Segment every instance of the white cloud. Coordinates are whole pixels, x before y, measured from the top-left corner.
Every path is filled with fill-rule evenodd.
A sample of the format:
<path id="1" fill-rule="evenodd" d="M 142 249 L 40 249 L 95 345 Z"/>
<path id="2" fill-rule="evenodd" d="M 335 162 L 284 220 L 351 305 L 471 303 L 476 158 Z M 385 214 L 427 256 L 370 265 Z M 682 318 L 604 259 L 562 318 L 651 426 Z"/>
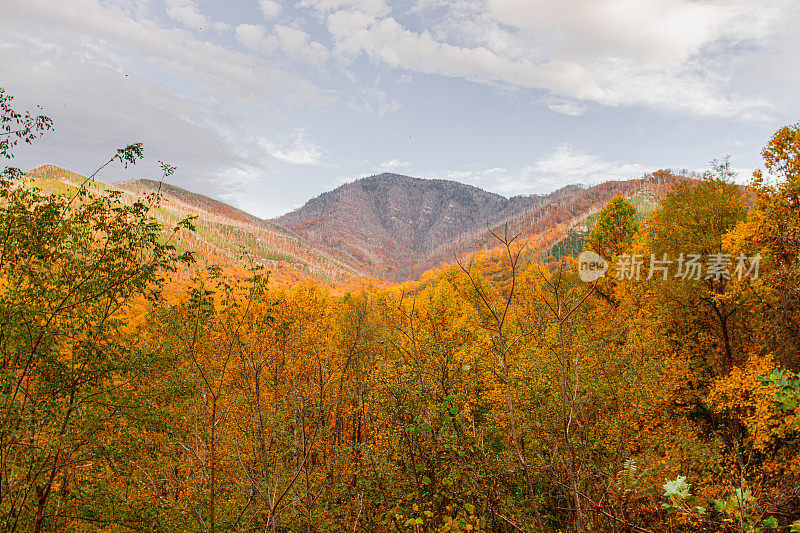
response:
<path id="1" fill-rule="evenodd" d="M 316 41 L 312 41 L 309 34 L 300 29 L 283 25 L 277 25 L 273 29 L 279 48 L 292 58 L 306 61 L 310 63 L 318 64 L 323 62 L 327 59 L 329 54 L 327 49 L 323 45 Z"/>
<path id="2" fill-rule="evenodd" d="M 294 131 L 293 138 L 288 141 L 277 143 L 271 141 L 267 139 L 260 139 L 261 146 L 274 158 L 287 163 L 299 165 L 319 165 L 323 154 L 320 148 L 313 143 L 307 140 L 304 129 L 299 128 Z"/>
<path id="3" fill-rule="evenodd" d="M 574 2 L 571 8 L 553 0 L 489 0 L 488 15 L 500 23 L 524 32 L 535 43 L 545 44 L 547 48 L 570 60 L 617 58 L 630 61 L 638 66 L 664 68 L 678 66 L 710 42 L 728 32 L 746 31 L 744 38 L 763 29 L 758 27 L 759 16 L 751 20 L 755 25 L 749 28 L 739 23 L 743 15 L 756 15 L 759 11 L 742 5 L 675 0 L 642 1 L 630 0 L 595 0 L 591 2 Z"/>
<path id="4" fill-rule="evenodd" d="M 246 48 L 266 54 L 270 54 L 280 51 L 293 61 L 303 61 L 315 65 L 320 65 L 326 61 L 329 56 L 329 52 L 321 43 L 311 40 L 310 35 L 299 28 L 283 25 L 275 25 L 271 33 L 267 34 L 267 28 L 261 25 L 241 24 L 236 29 L 237 40 Z"/>
<path id="5" fill-rule="evenodd" d="M 233 29 L 233 28 L 230 24 L 223 22 L 219 21 L 211 23 L 211 27 L 212 29 L 220 33 L 229 31 Z"/>
<path id="6" fill-rule="evenodd" d="M 235 32 L 237 40 L 244 46 L 247 48 L 255 50 L 262 49 L 265 45 L 267 34 L 267 29 L 263 25 L 241 24 L 236 27 Z"/>
<path id="7" fill-rule="evenodd" d="M 335 51 L 345 59 L 353 59 L 363 53 L 375 61 L 397 68 L 408 69 L 426 73 L 465 78 L 473 81 L 519 85 L 531 88 L 550 88 L 559 93 L 578 98 L 601 99 L 604 93 L 591 79 L 587 72 L 579 66 L 563 65 L 547 62 L 537 64 L 528 60 L 515 60 L 501 56 L 484 47 L 467 48 L 438 41 L 428 32 L 416 33 L 405 28 L 393 18 L 377 19 L 359 12 L 340 11 L 328 17 L 328 27 L 336 43 Z"/>
<path id="8" fill-rule="evenodd" d="M 203 14 L 199 13 L 198 8 L 195 2 L 191 0 L 167 0 L 167 15 L 172 19 L 188 28 L 195 29 L 205 29 L 209 27 L 209 20 Z"/>
<path id="9" fill-rule="evenodd" d="M 311 3 L 324 15 L 335 45 L 334 51 L 341 60 L 349 63 L 362 54 L 375 63 L 403 70 L 461 78 L 486 84 L 545 91 L 557 100 L 548 107 L 561 114 L 576 115 L 584 111 L 586 101 L 609 106 L 627 105 L 644 106 L 665 111 L 681 111 L 704 116 L 750 118 L 763 115 L 770 107 L 761 99 L 739 95 L 729 79 L 728 64 L 739 59 L 743 50 L 757 46 L 769 37 L 773 24 L 784 15 L 789 0 L 755 3 L 739 0 L 723 2 L 698 2 L 687 0 L 599 0 L 595 2 L 576 1 L 571 7 L 562 0 L 490 0 L 486 3 L 472 0 L 419 2 L 413 12 L 427 23 L 422 31 L 413 30 L 392 17 L 348 3 L 323 0 Z"/>
<path id="10" fill-rule="evenodd" d="M 56 121 L 57 131 L 34 146 L 39 155 L 83 172 L 101 160 L 108 148 L 143 139 L 149 160 L 161 159 L 179 165 L 179 175 L 202 193 L 236 192 L 260 198 L 274 164 L 299 180 L 263 202 L 297 201 L 318 190 L 324 178 L 372 169 L 381 153 L 387 168 L 416 169 L 420 161 L 434 161 L 455 171 L 439 173 L 506 194 L 542 192 L 573 181 L 591 182 L 636 176 L 648 165 L 618 161 L 603 151 L 605 142 L 573 149 L 566 145 L 529 164 L 496 163 L 520 135 L 526 146 L 540 144 L 550 128 L 562 139 L 577 127 L 587 128 L 580 138 L 636 127 L 629 151 L 645 148 L 645 137 L 655 132 L 667 159 L 677 159 L 681 166 L 698 166 L 732 138 L 743 139 L 733 152 L 747 159 L 742 166 L 757 166 L 759 149 L 773 125 L 797 119 L 800 70 L 792 67 L 800 42 L 800 4 L 795 0 L 483 0 L 417 0 L 415 9 L 397 0 L 390 6 L 383 0 L 305 0 L 300 4 L 247 0 L 261 14 L 237 29 L 214 17 L 200 0 L 60 0 L 4 0 L 0 22 L 0 79 L 25 108 L 41 103 Z M 275 136 L 304 123 L 315 131 L 331 130 L 342 136 L 335 157 L 300 135 Z M 401 133 L 416 127 L 430 129 L 429 139 L 441 139 L 434 150 Z M 483 146 L 464 157 L 462 147 L 473 142 L 451 134 L 457 121 Z M 519 115 L 538 121 L 534 131 L 503 127 L 499 120 L 513 121 Z M 317 166 L 334 159 L 342 163 L 320 178 L 318 169 L 280 165 L 278 161 Z M 349 112 L 354 109 L 382 116 L 405 107 L 409 111 L 393 123 Z M 501 97 L 489 90 L 441 78 L 457 78 L 510 91 Z M 767 115 L 771 122 L 704 119 Z M 225 20 L 240 20 L 235 3 L 225 5 Z M 35 162 L 22 147 L 19 165 Z M 597 109 L 601 106 L 625 106 L 624 112 Z M 132 173 L 144 176 L 150 167 L 136 166 Z M 681 117 L 653 117 L 652 109 Z M 534 106 L 575 118 L 554 117 Z M 463 109 L 465 122 L 450 120 Z M 408 168 L 395 154 L 416 163 Z M 315 112 L 333 103 L 342 107 Z M 398 152 L 384 152 L 394 142 Z"/>
<path id="11" fill-rule="evenodd" d="M 171 181 L 195 191 L 223 198 L 223 194 L 251 194 L 271 177 L 268 159 L 257 137 L 264 136 L 278 106 L 287 111 L 299 104 L 312 109 L 331 101 L 331 97 L 292 71 L 290 65 L 280 69 L 257 54 L 243 52 L 221 45 L 211 31 L 200 34 L 156 21 L 149 9 L 103 3 L 93 0 L 72 0 L 68 3 L 54 0 L 11 0 L 4 4 L 0 24 L 0 79 L 21 108 L 34 108 L 38 103 L 54 120 L 57 130 L 17 154 L 18 165 L 28 168 L 48 162 L 83 173 L 95 170 L 115 148 L 139 141 L 144 142 L 146 159 L 123 173 L 119 168 L 106 167 L 102 177 L 110 180 L 140 177 L 159 177 L 156 161 L 163 160 L 179 167 Z M 282 211 L 281 202 L 303 194 L 298 188 L 280 191 L 264 204 L 271 211 L 256 210 L 260 215 Z M 256 184 L 249 176 L 256 176 L 261 182 Z"/>
<path id="12" fill-rule="evenodd" d="M 201 39 L 182 29 L 165 29 L 150 19 L 127 16 L 118 6 L 102 4 L 96 0 L 73 0 L 68 3 L 52 0 L 13 0 L 5 9 L 3 20 L 5 35 L 19 35 L 22 39 L 59 40 L 59 45 L 88 61 L 109 65 L 122 71 L 131 70 L 131 64 L 145 65 L 143 76 L 154 78 L 163 83 L 167 79 L 180 80 L 181 89 L 190 87 L 197 92 L 224 96 L 228 99 L 241 99 L 249 102 L 265 100 L 277 94 L 287 94 L 296 101 L 324 101 L 328 98 L 311 83 L 286 70 L 280 70 L 253 54 L 244 54 L 207 40 Z M 39 37 L 41 27 L 48 27 L 47 37 Z"/>
<path id="13" fill-rule="evenodd" d="M 299 4 L 301 7 L 312 8 L 323 14 L 326 14 L 342 10 L 353 10 L 373 16 L 387 16 L 391 11 L 389 5 L 383 0 L 302 0 Z"/>
<path id="14" fill-rule="evenodd" d="M 270 0 L 259 0 L 259 7 L 265 19 L 270 20 L 276 18 L 280 13 L 281 9 L 281 5 L 277 2 Z"/>
<path id="15" fill-rule="evenodd" d="M 568 144 L 562 144 L 556 148 L 554 152 L 547 157 L 539 160 L 528 168 L 531 175 L 536 177 L 540 181 L 565 184 L 576 183 L 591 184 L 610 180 L 629 179 L 637 177 L 655 168 L 636 163 L 628 163 L 608 161 L 594 155 L 577 152 Z"/>
<path id="16" fill-rule="evenodd" d="M 393 172 L 410 167 L 412 163 L 407 161 L 403 161 L 398 159 L 391 159 L 382 162 L 374 168 L 375 171 L 380 172 Z"/>
<path id="17" fill-rule="evenodd" d="M 560 114 L 571 116 L 579 116 L 585 113 L 587 107 L 585 106 L 573 101 L 563 101 L 553 101 L 548 104 L 548 109 Z"/>
<path id="18" fill-rule="evenodd" d="M 509 196 L 548 193 L 566 185 L 580 183 L 591 185 L 611 180 L 621 180 L 637 178 L 660 167 L 625 162 L 609 161 L 595 155 L 575 151 L 569 144 L 558 145 L 551 154 L 532 163 L 513 169 L 502 167 L 493 167 L 482 169 L 452 170 L 432 172 L 430 176 L 465 182 L 502 195 Z"/>

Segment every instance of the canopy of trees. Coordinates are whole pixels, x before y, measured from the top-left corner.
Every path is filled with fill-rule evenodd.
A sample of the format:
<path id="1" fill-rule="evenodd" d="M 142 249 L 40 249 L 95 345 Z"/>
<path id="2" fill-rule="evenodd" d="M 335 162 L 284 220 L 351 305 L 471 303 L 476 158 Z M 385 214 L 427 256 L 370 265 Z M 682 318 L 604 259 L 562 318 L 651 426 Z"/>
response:
<path id="1" fill-rule="evenodd" d="M 586 245 L 611 260 L 642 256 L 644 263 L 694 253 L 704 265 L 714 257 L 730 259 L 728 275 L 675 277 L 677 264 L 663 274 L 581 283 L 574 258 L 547 264 L 527 261 L 523 243 L 508 231 L 496 236 L 499 248 L 425 275 L 421 281 L 388 287 L 365 282 L 346 291 L 310 281 L 279 288 L 261 268 L 209 264 L 175 248 L 167 229 L 152 218 L 157 194 L 127 206 L 112 193 L 44 194 L 7 167 L 0 189 L 0 529 L 4 531 L 305 531 L 309 532 L 588 531 L 800 531 L 800 273 L 800 124 L 778 130 L 764 151 L 765 173 L 757 173 L 748 191 L 732 183 L 727 163 L 716 164 L 702 180 L 678 183 L 643 223 L 624 199 L 615 199 L 602 211 Z M 2 92 L 2 155 L 8 163 L 15 141 L 29 142 L 51 127 L 48 120 L 15 112 Z M 118 151 L 112 160 L 132 165 L 142 155 L 139 144 Z M 737 257 L 761 256 L 760 269 L 736 273 Z"/>

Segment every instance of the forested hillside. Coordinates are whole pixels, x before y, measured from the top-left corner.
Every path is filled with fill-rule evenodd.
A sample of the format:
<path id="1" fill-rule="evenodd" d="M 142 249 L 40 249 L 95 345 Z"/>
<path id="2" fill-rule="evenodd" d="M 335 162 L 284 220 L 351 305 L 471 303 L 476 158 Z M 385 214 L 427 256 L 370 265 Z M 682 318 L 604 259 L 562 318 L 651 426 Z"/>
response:
<path id="1" fill-rule="evenodd" d="M 608 275 L 585 282 L 586 264 L 566 255 L 555 261 L 529 252 L 551 241 L 528 243 L 539 217 L 492 227 L 484 249 L 406 283 L 386 287 L 367 279 L 346 289 L 311 278 L 277 287 L 264 264 L 199 261 L 189 248 L 205 231 L 186 212 L 164 206 L 191 197 L 150 194 L 134 200 L 118 190 L 81 183 L 70 189 L 36 189 L 10 163 L 17 142 L 32 142 L 51 127 L 45 118 L 11 112 L 11 99 L 2 93 L 4 111 L 0 152 L 5 167 L 0 192 L 0 526 L 3 531 L 379 532 L 800 531 L 800 200 L 800 124 L 782 128 L 765 144 L 763 164 L 746 191 L 734 183 L 727 162 L 716 164 L 700 180 L 645 178 L 642 193 L 655 200 L 646 209 L 610 183 L 601 210 L 578 194 L 559 203 L 567 229 L 593 215 L 583 248 L 608 261 Z M 120 149 L 110 160 L 129 166 L 142 157 L 141 145 Z M 237 213 L 219 213 L 232 228 Z"/>
<path id="2" fill-rule="evenodd" d="M 666 171 L 660 171 L 639 179 L 604 183 L 591 187 L 571 185 L 546 195 L 517 196 L 506 198 L 468 185 L 446 180 L 416 178 L 393 174 L 382 174 L 360 179 L 314 198 L 300 208 L 274 220 L 309 242 L 350 263 L 359 265 L 366 273 L 396 281 L 418 278 L 425 270 L 452 262 L 455 257 L 496 246 L 492 234 L 507 224 L 522 231 L 522 235 L 541 254 L 566 234 L 570 227 L 600 209 L 615 195 L 658 199 L 674 181 L 689 178 Z"/>
<path id="3" fill-rule="evenodd" d="M 393 174 L 382 174 L 357 180 L 314 198 L 298 209 L 280 217 L 275 221 L 313 243 L 347 260 L 362 265 L 373 275 L 400 280 L 419 274 L 429 255 L 441 246 L 486 225 L 490 221 L 540 202 L 536 197 L 519 197 L 508 199 L 472 186 L 445 180 L 429 180 Z"/>
<path id="4" fill-rule="evenodd" d="M 148 180 L 131 180 L 109 185 L 51 165 L 43 165 L 25 173 L 33 181 L 29 183 L 44 192 L 74 194 L 83 184 L 93 193 L 118 191 L 122 203 L 129 204 L 146 195 L 158 196 L 152 212 L 154 219 L 163 225 L 171 225 L 188 216 L 192 218 L 194 229 L 190 231 L 182 230 L 175 235 L 177 245 L 184 250 L 190 250 L 199 257 L 236 264 L 259 264 L 286 274 L 315 277 L 322 280 L 343 282 L 362 273 L 357 266 L 348 264 L 306 243 L 280 226 L 261 219 L 213 199 L 160 181 Z"/>

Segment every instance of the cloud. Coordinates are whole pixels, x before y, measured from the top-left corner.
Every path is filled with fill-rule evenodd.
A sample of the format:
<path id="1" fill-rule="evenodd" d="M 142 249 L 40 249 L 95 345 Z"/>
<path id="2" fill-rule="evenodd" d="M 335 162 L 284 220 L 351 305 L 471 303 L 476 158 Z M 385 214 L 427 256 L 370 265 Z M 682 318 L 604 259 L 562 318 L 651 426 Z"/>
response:
<path id="1" fill-rule="evenodd" d="M 272 54 L 279 51 L 293 61 L 302 61 L 315 65 L 320 65 L 326 61 L 329 56 L 328 50 L 321 43 L 311 40 L 310 35 L 299 28 L 283 25 L 274 25 L 271 33 L 267 33 L 267 28 L 261 25 L 241 24 L 236 29 L 236 37 L 239 42 L 248 49 L 266 54 Z"/>
<path id="2" fill-rule="evenodd" d="M 465 79 L 484 84 L 542 91 L 557 100 L 548 107 L 561 114 L 576 115 L 584 111 L 588 102 L 608 106 L 642 106 L 665 111 L 679 111 L 702 116 L 751 118 L 764 115 L 770 108 L 763 99 L 740 95 L 730 83 L 729 65 L 770 38 L 773 25 L 785 15 L 788 0 L 754 4 L 743 0 L 721 2 L 604 0 L 593 2 L 575 2 L 571 8 L 561 0 L 489 0 L 485 3 L 468 0 L 419 2 L 413 12 L 426 24 L 417 31 L 380 11 L 360 9 L 356 4 L 330 1 L 309 2 L 325 17 L 337 57 L 348 64 L 363 54 L 376 64 L 403 70 Z"/>
<path id="3" fill-rule="evenodd" d="M 266 27 L 262 25 L 246 24 L 239 24 L 235 30 L 235 34 L 238 41 L 247 48 L 257 50 L 264 47 L 267 36 L 267 31 Z"/>
<path id="4" fill-rule="evenodd" d="M 208 40 L 201 39 L 182 29 L 169 29 L 159 26 L 154 20 L 129 16 L 117 6 L 102 4 L 95 0 L 74 0 L 68 3 L 51 0 L 13 0 L 4 10 L 4 34 L 42 43 L 56 41 L 58 48 L 64 48 L 76 54 L 70 59 L 93 62 L 155 79 L 162 83 L 177 81 L 182 91 L 190 87 L 196 92 L 218 95 L 224 95 L 226 99 L 241 99 L 247 101 L 261 101 L 277 94 L 287 94 L 298 101 L 324 101 L 326 97 L 309 81 L 286 70 L 279 69 L 253 54 L 244 54 Z"/>
<path id="5" fill-rule="evenodd" d="M 158 178 L 160 173 L 155 163 L 160 160 L 176 165 L 179 171 L 172 178 L 174 183 L 216 196 L 243 186 L 236 178 L 236 168 L 257 167 L 262 174 L 268 167 L 246 157 L 253 150 L 252 141 L 238 132 L 235 124 L 230 135 L 223 126 L 229 111 L 218 102 L 187 99 L 155 81 L 135 76 L 128 76 L 98 58 L 84 55 L 64 46 L 55 48 L 33 41 L 15 39 L 9 53 L 15 54 L 16 62 L 4 62 L 3 74 L 8 76 L 7 88 L 21 107 L 30 108 L 39 103 L 43 104 L 43 111 L 54 120 L 56 130 L 19 155 L 20 166 L 31 167 L 44 163 L 52 163 L 80 173 L 91 173 L 119 147 L 138 141 L 144 142 L 145 159 L 127 171 L 113 165 L 102 172 L 100 178 L 110 181 L 137 177 Z"/>
<path id="6" fill-rule="evenodd" d="M 230 24 L 223 22 L 219 21 L 211 23 L 211 27 L 212 29 L 220 33 L 229 31 L 233 29 L 233 28 Z"/>
<path id="7" fill-rule="evenodd" d="M 293 138 L 287 142 L 275 143 L 265 139 L 261 139 L 260 143 L 270 156 L 287 163 L 298 165 L 319 165 L 323 154 L 320 148 L 306 139 L 305 129 L 299 128 L 294 131 Z"/>
<path id="8" fill-rule="evenodd" d="M 526 60 L 516 60 L 504 57 L 484 47 L 467 48 L 438 41 L 428 32 L 416 33 L 405 28 L 393 18 L 377 19 L 359 12 L 340 11 L 328 17 L 328 28 L 334 38 L 336 53 L 346 60 L 352 60 L 364 53 L 374 61 L 398 68 L 414 70 L 420 72 L 462 78 L 485 83 L 500 83 L 535 88 L 550 87 L 558 93 L 577 98 L 596 99 L 603 98 L 603 92 L 580 66 L 562 65 L 550 62 L 536 63 Z"/>
<path id="9" fill-rule="evenodd" d="M 281 5 L 277 2 L 270 0 L 259 0 L 258 4 L 261 11 L 265 19 L 270 20 L 276 18 L 280 13 L 281 9 Z"/>
<path id="10" fill-rule="evenodd" d="M 592 2 L 574 3 L 571 9 L 565 9 L 564 3 L 547 0 L 490 0 L 488 4 L 489 17 L 530 37 L 531 43 L 540 43 L 549 49 L 570 60 L 618 58 L 640 67 L 669 68 L 679 66 L 709 43 L 728 33 L 744 31 L 743 39 L 764 30 L 758 24 L 762 16 L 750 20 L 756 25 L 748 27 L 740 23 L 743 16 L 757 14 L 757 10 L 722 2 L 715 4 L 685 0 L 636 1 L 626 0 L 596 0 Z"/>
<path id="11" fill-rule="evenodd" d="M 366 160 L 358 163 L 361 168 L 369 168 L 369 171 L 362 172 L 358 173 L 355 177 L 343 175 L 338 176 L 331 184 L 331 189 L 344 184 L 352 182 L 356 180 L 372 176 L 383 173 L 397 173 L 401 171 L 407 172 L 407 169 L 413 166 L 413 163 L 395 158 L 386 160 L 378 164 L 373 164 Z"/>
<path id="12" fill-rule="evenodd" d="M 303 0 L 298 4 L 302 7 L 311 8 L 322 14 L 327 14 L 343 10 L 354 10 L 372 16 L 380 17 L 388 15 L 392 10 L 384 0 Z"/>
<path id="13" fill-rule="evenodd" d="M 404 161 L 397 159 L 391 159 L 382 162 L 374 168 L 375 171 L 382 172 L 395 172 L 402 169 L 412 166 L 412 162 Z"/>
<path id="14" fill-rule="evenodd" d="M 585 113 L 586 109 L 586 106 L 573 101 L 565 101 L 553 101 L 547 105 L 549 109 L 557 113 L 569 116 L 579 116 Z"/>
<path id="15" fill-rule="evenodd" d="M 612 180 L 622 180 L 636 178 L 661 167 L 636 163 L 609 161 L 595 155 L 575 151 L 569 144 L 563 144 L 556 147 L 552 153 L 536 161 L 514 169 L 498 166 L 482 169 L 453 170 L 437 171 L 429 174 L 434 177 L 454 180 L 475 185 L 489 191 L 509 196 L 548 193 L 561 187 L 571 184 L 581 183 L 590 185 Z"/>
<path id="16" fill-rule="evenodd" d="M 531 163 L 502 163 L 519 140 L 521 149 L 541 142 L 550 128 L 560 137 L 581 126 L 580 139 L 626 128 L 659 140 L 667 158 L 680 157 L 681 165 L 697 166 L 734 138 L 743 140 L 733 151 L 748 158 L 742 165 L 757 166 L 759 145 L 774 125 L 795 120 L 800 70 L 792 67 L 800 41 L 800 5 L 794 0 L 544 0 L 416 0 L 413 4 L 380 0 L 302 0 L 298 3 L 250 0 L 250 20 L 241 16 L 247 6 L 233 2 L 213 10 L 200 0 L 131 1 L 127 0 L 5 0 L 0 18 L 0 80 L 24 108 L 40 104 L 56 121 L 57 131 L 31 147 L 20 147 L 19 165 L 44 163 L 35 154 L 79 171 L 90 171 L 116 146 L 144 140 L 148 161 L 164 160 L 179 166 L 175 179 L 202 193 L 262 197 L 267 189 L 275 210 L 302 200 L 334 175 L 355 175 L 374 166 L 378 152 L 388 166 L 430 160 L 450 171 L 439 174 L 508 194 L 546 191 L 568 182 L 630 177 L 648 164 L 615 160 L 598 145 L 561 146 Z M 335 131 L 335 155 L 294 132 L 298 124 L 308 124 L 308 131 Z M 446 157 L 461 158 L 466 140 L 452 131 L 466 122 L 451 119 L 463 109 L 469 132 L 484 145 L 453 165 Z M 433 148 L 399 133 L 407 128 L 426 128 L 439 143 Z M 531 132 L 497 122 L 519 115 L 538 121 Z M 143 162 L 125 175 L 153 177 L 158 169 Z M 276 188 L 273 165 L 297 182 Z M 226 20 L 247 21 L 235 28 L 211 14 L 223 9 Z M 322 177 L 312 166 L 340 162 Z M 629 151 L 644 149 L 645 140 L 633 141 Z M 377 118 L 402 110 L 391 123 Z M 392 142 L 402 157 L 393 163 Z M 545 109 L 573 118 L 552 117 Z M 470 82 L 493 88 L 468 87 Z M 748 120 L 766 116 L 770 122 Z"/>
<path id="17" fill-rule="evenodd" d="M 12 0 L 4 5 L 0 25 L 0 80 L 21 108 L 34 108 L 38 103 L 54 120 L 56 131 L 17 153 L 17 165 L 28 168 L 48 162 L 83 173 L 95 171 L 117 147 L 142 140 L 146 158 L 126 171 L 109 165 L 100 178 L 112 181 L 138 177 L 157 178 L 160 174 L 156 162 L 161 159 L 179 168 L 169 181 L 198 192 L 222 198 L 250 194 L 266 186 L 275 177 L 270 168 L 273 163 L 258 138 L 270 135 L 273 123 L 264 118 L 276 116 L 275 109 L 290 110 L 299 105 L 312 110 L 332 100 L 329 94 L 291 70 L 291 65 L 279 68 L 258 54 L 245 52 L 223 43 L 214 32 L 195 33 L 158 20 L 140 4 L 123 6 L 90 0 L 74 0 L 68 3 L 42 0 Z M 281 201 L 295 202 L 306 193 L 299 188 L 280 189 L 255 212 L 262 214 L 282 211 Z"/>
<path id="18" fill-rule="evenodd" d="M 209 27 L 209 21 L 205 16 L 199 13 L 198 8 L 195 2 L 191 0 L 167 0 L 167 15 L 172 19 L 188 28 L 195 29 L 205 29 Z"/>
<path id="19" fill-rule="evenodd" d="M 558 183 L 562 184 L 579 183 L 590 184 L 613 180 L 628 179 L 640 176 L 649 171 L 656 170 L 656 167 L 650 167 L 637 163 L 629 163 L 608 161 L 594 155 L 577 152 L 568 144 L 561 144 L 553 152 L 525 169 L 541 183 Z"/>
<path id="20" fill-rule="evenodd" d="M 290 57 L 295 59 L 302 60 L 315 64 L 319 64 L 323 62 L 327 59 L 329 54 L 325 46 L 316 41 L 312 41 L 309 34 L 302 30 L 297 28 L 283 25 L 278 25 L 273 28 L 273 33 L 280 49 Z"/>

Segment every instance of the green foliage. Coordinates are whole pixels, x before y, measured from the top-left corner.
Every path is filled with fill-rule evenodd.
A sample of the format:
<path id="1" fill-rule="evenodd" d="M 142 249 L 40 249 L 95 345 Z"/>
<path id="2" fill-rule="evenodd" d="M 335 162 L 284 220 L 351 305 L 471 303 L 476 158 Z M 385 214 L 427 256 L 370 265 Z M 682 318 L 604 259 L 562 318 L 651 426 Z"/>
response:
<path id="1" fill-rule="evenodd" d="M 674 258 L 680 253 L 691 254 L 698 254 L 705 259 L 709 254 L 724 251 L 723 237 L 740 222 L 744 220 L 746 212 L 741 190 L 732 180 L 734 174 L 727 159 L 722 162 L 712 161 L 712 169 L 707 172 L 699 183 L 687 181 L 677 183 L 671 192 L 660 202 L 660 206 L 651 214 L 648 224 L 652 252 L 660 257 L 662 253 L 667 253 Z"/>
<path id="2" fill-rule="evenodd" d="M 466 425 L 468 421 L 459 407 L 457 395 L 449 394 L 440 403 L 429 406 L 419 406 L 420 414 L 404 428 L 401 440 L 405 467 L 401 470 L 403 478 L 395 478 L 394 482 L 405 488 L 405 492 L 388 519 L 401 531 L 413 531 L 420 525 L 426 530 L 445 531 L 465 531 L 469 530 L 482 531 L 491 522 L 493 508 L 496 504 L 491 496 L 494 491 L 491 485 L 496 478 L 486 468 L 493 462 L 486 456 L 487 452 Z M 422 414 L 427 411 L 429 416 Z"/>
<path id="3" fill-rule="evenodd" d="M 164 242 L 161 226 L 148 215 L 155 197 L 126 205 L 114 194 L 95 196 L 83 186 L 73 198 L 41 194 L 35 189 L 6 181 L 0 184 L 0 267 L 4 288 L 0 293 L 0 329 L 3 382 L 0 394 L 0 454 L 5 458 L 14 458 L 14 468 L 5 472 L 9 487 L 0 505 L 0 518 L 6 530 L 41 527 L 41 514 L 49 508 L 52 489 L 57 480 L 67 475 L 67 466 L 81 458 L 103 427 L 92 413 L 107 410 L 118 381 L 138 372 L 131 348 L 120 342 L 121 315 L 136 298 L 158 299 L 164 272 L 173 271 L 178 261 L 190 261 L 190 255 L 179 256 L 170 242 Z M 36 498 L 31 497 L 30 487 L 36 488 Z M 30 447 L 31 437 L 40 444 Z"/>
<path id="4" fill-rule="evenodd" d="M 0 387 L 0 461 L 3 465 L 3 490 L 0 496 L 0 529 L 40 531 L 47 522 L 58 528 L 59 513 L 67 514 L 77 501 L 68 487 L 76 477 L 75 464 L 91 463 L 107 425 L 115 422 L 128 381 L 139 373 L 149 358 L 135 349 L 133 339 L 124 340 L 125 316 L 137 300 L 155 302 L 160 296 L 165 272 L 174 271 L 178 263 L 191 261 L 191 254 L 178 254 L 150 213 L 158 199 L 155 195 L 129 204 L 122 203 L 117 193 L 94 195 L 84 183 L 72 197 L 58 194 L 44 194 L 17 178 L 0 181 L 0 360 L 3 366 Z M 5 137 L 0 147 L 6 159 L 18 141 L 30 142 L 52 125 L 49 119 L 14 112 L 5 93 L 0 93 Z M 111 160 L 134 163 L 141 155 L 141 144 L 119 150 Z M 52 503 L 60 487 L 57 507 Z M 7 178 L 19 175 L 14 172 L 6 173 Z"/>
<path id="5" fill-rule="evenodd" d="M 52 121 L 49 117 L 42 115 L 32 115 L 28 110 L 23 114 L 12 107 L 13 97 L 6 92 L 4 88 L 0 87 L 0 160 L 8 161 L 14 157 L 12 149 L 20 142 L 29 144 L 48 130 L 53 130 Z M 17 178 L 21 173 L 18 169 L 5 165 L 0 172 L 0 180 Z"/>
<path id="6" fill-rule="evenodd" d="M 586 236 L 572 229 L 568 233 L 564 238 L 551 248 L 549 255 L 552 255 L 557 261 L 567 256 L 571 256 L 576 257 L 584 249 Z"/>
<path id="7" fill-rule="evenodd" d="M 777 526 L 777 519 L 773 516 L 764 516 L 758 506 L 757 501 L 749 489 L 738 488 L 726 499 L 713 499 L 711 500 L 716 510 L 722 514 L 724 522 L 737 524 L 740 531 L 748 531 L 756 533 L 760 533 L 765 528 L 772 528 Z"/>
<path id="8" fill-rule="evenodd" d="M 585 243 L 586 249 L 594 251 L 608 260 L 624 251 L 631 245 L 634 235 L 638 231 L 637 212 L 635 207 L 623 197 L 616 195 L 600 212 L 596 223 Z"/>
<path id="9" fill-rule="evenodd" d="M 800 404 L 800 376 L 796 375 L 790 375 L 786 369 L 774 369 L 769 376 L 756 376 L 763 386 L 774 388 L 775 406 L 778 410 L 786 412 L 795 410 Z"/>

